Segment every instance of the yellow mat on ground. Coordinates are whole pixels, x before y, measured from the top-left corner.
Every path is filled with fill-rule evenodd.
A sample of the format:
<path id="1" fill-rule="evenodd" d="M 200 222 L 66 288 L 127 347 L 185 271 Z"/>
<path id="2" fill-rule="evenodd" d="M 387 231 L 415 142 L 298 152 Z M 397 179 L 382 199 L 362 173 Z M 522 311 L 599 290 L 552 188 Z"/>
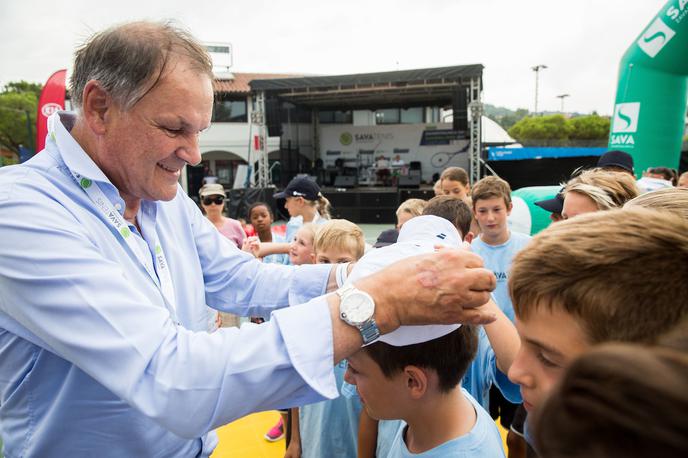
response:
<path id="1" fill-rule="evenodd" d="M 279 413 L 274 411 L 252 414 L 218 429 L 219 444 L 210 458 L 283 458 L 285 449 L 285 440 L 283 439 L 272 443 L 265 440 L 264 435 L 279 419 Z M 506 432 L 497 421 L 498 428 L 502 439 L 506 451 Z"/>

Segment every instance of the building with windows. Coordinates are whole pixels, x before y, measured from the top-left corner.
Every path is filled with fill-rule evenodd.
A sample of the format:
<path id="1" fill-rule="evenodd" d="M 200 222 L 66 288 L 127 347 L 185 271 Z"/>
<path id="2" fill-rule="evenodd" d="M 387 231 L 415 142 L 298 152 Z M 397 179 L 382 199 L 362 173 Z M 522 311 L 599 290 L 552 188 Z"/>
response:
<path id="1" fill-rule="evenodd" d="M 215 97 L 211 126 L 200 135 L 199 145 L 203 160 L 198 166 L 186 168 L 186 173 L 182 175 L 182 184 L 190 196 L 196 196 L 205 176 L 210 175 L 217 177 L 217 181 L 229 189 L 233 186 L 238 167 L 252 162 L 250 155 L 250 144 L 252 137 L 250 118 L 253 101 L 249 84 L 251 80 L 297 77 L 299 75 L 244 73 L 226 73 L 216 73 L 216 78 L 213 82 Z M 269 137 L 267 144 L 268 151 L 279 152 L 279 137 Z"/>

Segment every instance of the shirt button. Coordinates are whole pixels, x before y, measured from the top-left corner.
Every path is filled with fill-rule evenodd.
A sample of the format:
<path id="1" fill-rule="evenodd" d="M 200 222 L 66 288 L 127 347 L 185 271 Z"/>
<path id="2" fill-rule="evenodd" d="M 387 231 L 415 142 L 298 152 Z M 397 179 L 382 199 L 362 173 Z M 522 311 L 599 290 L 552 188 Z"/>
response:
<path id="1" fill-rule="evenodd" d="M 120 211 L 122 209 L 122 205 L 120 203 L 116 203 L 114 206 L 117 211 Z"/>

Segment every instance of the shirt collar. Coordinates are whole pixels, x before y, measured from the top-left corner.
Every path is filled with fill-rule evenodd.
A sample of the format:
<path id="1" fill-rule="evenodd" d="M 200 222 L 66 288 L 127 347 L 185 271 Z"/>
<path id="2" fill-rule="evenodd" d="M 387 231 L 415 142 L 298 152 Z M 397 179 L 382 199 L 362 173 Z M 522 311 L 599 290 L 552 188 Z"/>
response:
<path id="1" fill-rule="evenodd" d="M 71 112 L 59 111 L 48 117 L 48 142 L 54 142 L 64 163 L 70 170 L 90 179 L 90 180 L 105 183 L 110 186 L 115 187 L 99 168 L 73 137 L 70 132 L 74 125 L 76 120 L 76 114 Z"/>

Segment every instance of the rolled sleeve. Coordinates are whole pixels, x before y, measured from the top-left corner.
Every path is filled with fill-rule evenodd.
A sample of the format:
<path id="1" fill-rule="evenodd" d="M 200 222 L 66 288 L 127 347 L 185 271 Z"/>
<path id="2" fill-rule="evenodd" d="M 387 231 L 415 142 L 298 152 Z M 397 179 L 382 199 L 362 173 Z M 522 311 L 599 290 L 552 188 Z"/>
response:
<path id="1" fill-rule="evenodd" d="M 334 361 L 333 348 L 333 332 L 329 308 L 325 297 L 319 297 L 304 304 L 273 312 L 271 321 L 275 322 L 279 328 L 292 365 L 307 385 L 324 397 L 332 399 L 339 395 L 333 370 Z"/>

